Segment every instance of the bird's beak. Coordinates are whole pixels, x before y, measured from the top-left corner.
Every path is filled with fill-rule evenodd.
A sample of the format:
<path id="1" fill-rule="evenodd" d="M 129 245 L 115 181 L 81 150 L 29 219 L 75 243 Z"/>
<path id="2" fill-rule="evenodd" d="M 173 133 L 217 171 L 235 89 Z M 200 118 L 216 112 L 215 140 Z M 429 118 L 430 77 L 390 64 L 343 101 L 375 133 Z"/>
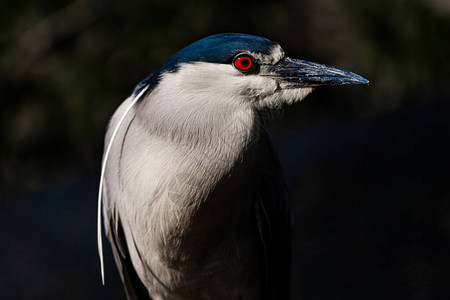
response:
<path id="1" fill-rule="evenodd" d="M 367 84 L 370 82 L 362 77 L 354 73 L 335 67 L 317 63 L 294 59 L 286 57 L 274 65 L 269 67 L 268 71 L 268 75 L 277 79 L 287 88 L 312 87 L 317 86 L 340 85 L 346 85 Z"/>

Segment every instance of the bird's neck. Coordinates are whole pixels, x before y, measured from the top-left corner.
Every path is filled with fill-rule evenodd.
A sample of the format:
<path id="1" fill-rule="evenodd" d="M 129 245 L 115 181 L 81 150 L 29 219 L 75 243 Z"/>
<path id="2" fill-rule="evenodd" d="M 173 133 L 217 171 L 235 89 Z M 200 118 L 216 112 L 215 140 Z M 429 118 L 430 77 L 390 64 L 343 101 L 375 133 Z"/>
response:
<path id="1" fill-rule="evenodd" d="M 164 182 L 162 188 L 168 195 L 155 205 L 155 216 L 166 221 L 167 226 L 161 230 L 161 242 L 166 245 L 165 249 L 171 249 L 163 259 L 176 264 L 182 257 L 205 254 L 194 252 L 199 243 L 204 244 L 204 249 L 212 249 L 225 241 L 224 237 L 233 235 L 230 231 L 237 230 L 237 222 L 251 210 L 252 198 L 258 179 L 258 143 L 260 127 L 259 116 L 252 110 L 243 108 L 239 110 L 224 106 L 219 110 L 213 110 L 206 107 L 197 111 L 187 108 L 173 112 L 170 118 L 162 118 L 154 104 L 147 112 L 147 119 L 152 120 L 146 127 L 152 136 L 165 141 L 173 154 L 170 158 L 175 161 L 168 162 L 168 176 L 161 178 Z"/>
<path id="2" fill-rule="evenodd" d="M 259 116 L 248 102 L 244 105 L 240 100 L 209 92 L 192 94 L 188 93 L 180 94 L 163 91 L 157 89 L 140 105 L 137 111 L 138 120 L 151 135 L 165 140 L 175 145 L 193 152 L 200 156 L 202 161 L 234 161 L 248 145 L 254 140 L 259 128 Z"/>

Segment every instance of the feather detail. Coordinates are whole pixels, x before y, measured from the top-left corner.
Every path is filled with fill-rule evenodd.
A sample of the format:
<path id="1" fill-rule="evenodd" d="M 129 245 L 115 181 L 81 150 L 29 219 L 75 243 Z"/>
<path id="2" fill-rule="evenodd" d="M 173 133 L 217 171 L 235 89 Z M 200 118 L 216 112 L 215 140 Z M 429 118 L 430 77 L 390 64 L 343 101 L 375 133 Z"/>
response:
<path id="1" fill-rule="evenodd" d="M 103 184 L 106 167 L 110 151 L 116 135 L 122 123 L 126 116 L 139 99 L 145 92 L 148 88 L 148 86 L 141 90 L 139 94 L 135 97 L 126 110 L 120 119 L 112 135 L 107 148 L 103 159 L 100 179 L 98 195 L 98 201 L 97 224 L 97 235 L 98 251 L 100 260 L 101 276 L 103 285 L 105 284 L 104 273 L 104 260 L 103 253 L 102 232 L 102 228 L 101 224 L 102 220 L 101 214 L 102 208 Z"/>

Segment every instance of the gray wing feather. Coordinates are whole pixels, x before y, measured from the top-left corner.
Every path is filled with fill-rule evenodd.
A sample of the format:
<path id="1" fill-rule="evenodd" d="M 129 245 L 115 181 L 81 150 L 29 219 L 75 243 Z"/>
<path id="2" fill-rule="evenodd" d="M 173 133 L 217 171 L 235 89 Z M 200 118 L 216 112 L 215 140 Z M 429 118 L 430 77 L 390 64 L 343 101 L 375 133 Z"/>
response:
<path id="1" fill-rule="evenodd" d="M 107 191 L 105 191 L 103 201 L 104 199 L 104 213 L 106 234 L 110 242 L 114 257 L 120 276 L 125 288 L 126 295 L 128 300 L 151 300 L 151 299 L 146 288 L 138 276 L 132 263 L 126 242 L 124 231 L 118 214 L 114 207 L 108 207 L 112 204 L 106 200 Z"/>
<path id="2" fill-rule="evenodd" d="M 290 299 L 291 255 L 291 236 L 292 218 L 291 209 L 287 198 L 287 194 L 279 163 L 269 138 L 265 132 L 261 132 L 261 152 L 265 157 L 260 158 L 263 163 L 262 168 L 262 172 L 261 185 L 255 205 L 256 216 L 266 258 L 267 284 L 272 299 Z"/>

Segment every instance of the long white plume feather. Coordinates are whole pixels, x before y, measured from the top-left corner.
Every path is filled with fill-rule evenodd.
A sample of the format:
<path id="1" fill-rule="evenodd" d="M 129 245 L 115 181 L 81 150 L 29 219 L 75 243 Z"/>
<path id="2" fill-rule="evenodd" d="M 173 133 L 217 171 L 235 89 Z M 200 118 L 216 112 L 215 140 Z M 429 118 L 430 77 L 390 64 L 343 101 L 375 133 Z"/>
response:
<path id="1" fill-rule="evenodd" d="M 105 284 L 104 273 L 104 259 L 103 254 L 102 231 L 102 204 L 103 186 L 104 176 L 109 155 L 113 142 L 122 123 L 128 113 L 135 104 L 142 96 L 149 87 L 150 86 L 145 86 L 141 91 L 133 100 L 127 108 L 124 113 L 121 117 L 116 126 L 114 130 L 103 158 L 99 187 L 98 196 L 98 203 L 97 226 L 97 235 L 98 249 L 100 260 L 102 282 L 103 286 Z"/>

